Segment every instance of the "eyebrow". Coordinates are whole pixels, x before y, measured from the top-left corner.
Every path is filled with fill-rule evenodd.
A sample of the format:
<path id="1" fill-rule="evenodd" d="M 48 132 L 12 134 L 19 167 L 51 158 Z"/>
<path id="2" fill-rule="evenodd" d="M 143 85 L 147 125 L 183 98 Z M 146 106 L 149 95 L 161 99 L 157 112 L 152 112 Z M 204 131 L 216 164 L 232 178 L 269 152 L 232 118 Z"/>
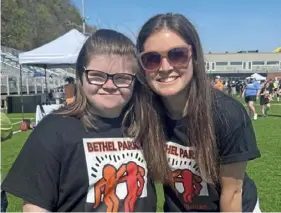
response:
<path id="1" fill-rule="evenodd" d="M 117 72 L 111 73 L 104 71 L 96 69 L 86 69 L 84 70 L 92 71 L 96 71 L 105 73 L 110 74 L 128 74 L 135 75 L 135 73 L 134 72 L 130 72 L 126 70 L 124 70 L 121 72 Z"/>

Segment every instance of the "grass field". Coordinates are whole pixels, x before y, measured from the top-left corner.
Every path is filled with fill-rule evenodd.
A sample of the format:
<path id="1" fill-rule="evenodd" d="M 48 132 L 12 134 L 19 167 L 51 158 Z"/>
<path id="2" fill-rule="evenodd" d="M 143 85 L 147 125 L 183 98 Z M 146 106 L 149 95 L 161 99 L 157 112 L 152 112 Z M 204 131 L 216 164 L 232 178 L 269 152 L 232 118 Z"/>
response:
<path id="1" fill-rule="evenodd" d="M 259 147 L 262 155 L 262 157 L 254 161 L 249 163 L 247 171 L 250 177 L 254 179 L 258 187 L 261 208 L 263 212 L 281 212 L 281 138 L 281 105 L 273 105 L 271 110 L 269 112 L 269 116 L 266 118 L 259 117 L 259 119 L 253 122 Z M 20 132 L 22 133 L 15 134 L 12 139 L 6 141 L 1 143 L 2 153 L 1 157 L 2 163 L 1 177 L 4 178 L 12 165 L 30 132 Z M 22 201 L 14 196 L 9 195 L 9 205 L 8 212 L 17 212 L 21 210 Z M 21 120 L 21 114 L 9 114 L 8 116 L 11 120 L 12 123 L 16 123 L 14 126 L 14 131 L 19 129 L 19 123 Z M 162 211 L 163 201 L 163 194 L 161 185 L 157 185 L 158 195 L 158 211 Z M 25 118 L 34 118 L 34 114 L 25 114 Z M 260 111 L 259 105 L 256 109 Z"/>

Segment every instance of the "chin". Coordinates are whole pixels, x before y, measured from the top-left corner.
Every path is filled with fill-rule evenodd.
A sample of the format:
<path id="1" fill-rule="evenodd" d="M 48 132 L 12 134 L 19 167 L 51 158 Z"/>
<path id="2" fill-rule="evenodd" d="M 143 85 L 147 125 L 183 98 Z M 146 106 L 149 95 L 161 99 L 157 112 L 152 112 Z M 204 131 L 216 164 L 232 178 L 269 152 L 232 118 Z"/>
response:
<path id="1" fill-rule="evenodd" d="M 120 111 L 120 108 L 123 108 L 123 105 L 122 104 L 118 105 L 114 104 L 115 105 L 107 104 L 109 105 L 104 105 L 101 107 L 105 110 Z"/>
<path id="2" fill-rule="evenodd" d="M 177 88 L 164 88 L 166 89 L 162 88 L 160 89 L 159 87 L 155 92 L 159 95 L 163 97 L 168 97 L 175 96 L 179 94 L 183 91 L 183 89 Z"/>
<path id="3" fill-rule="evenodd" d="M 101 107 L 103 108 L 97 111 L 99 111 L 98 115 L 99 114 L 103 117 L 111 118 L 115 118 L 119 116 L 120 115 L 122 110 L 119 109 L 121 108 L 111 107 Z"/>
<path id="4" fill-rule="evenodd" d="M 179 93 L 172 91 L 158 91 L 157 94 L 163 97 L 169 97 L 174 96 Z"/>
<path id="5" fill-rule="evenodd" d="M 98 103 L 100 104 L 94 103 L 92 103 L 92 105 L 97 112 L 99 112 L 99 114 L 108 114 L 113 115 L 113 118 L 115 114 L 116 115 L 118 116 L 122 110 L 124 105 L 123 103 L 116 103 L 108 102 L 106 103 L 102 103 L 104 104 Z"/>

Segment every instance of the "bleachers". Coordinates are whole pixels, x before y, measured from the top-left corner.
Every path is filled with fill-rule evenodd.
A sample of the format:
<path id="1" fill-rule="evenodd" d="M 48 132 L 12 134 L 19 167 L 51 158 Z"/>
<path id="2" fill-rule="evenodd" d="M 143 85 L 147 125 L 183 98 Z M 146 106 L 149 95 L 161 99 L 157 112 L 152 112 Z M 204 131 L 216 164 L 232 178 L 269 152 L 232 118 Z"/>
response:
<path id="1" fill-rule="evenodd" d="M 1 95 L 11 95 L 20 93 L 20 66 L 18 60 L 18 55 L 20 51 L 14 49 L 1 46 Z M 22 89 L 23 93 L 30 94 L 39 93 L 43 93 L 46 88 L 45 75 L 45 69 L 40 67 L 32 66 L 28 66 L 24 65 L 22 68 Z M 73 68 L 64 69 L 57 68 L 55 69 L 46 69 L 46 74 L 47 88 L 48 90 L 56 88 L 62 86 L 65 82 L 65 78 L 69 76 L 75 77 Z"/>

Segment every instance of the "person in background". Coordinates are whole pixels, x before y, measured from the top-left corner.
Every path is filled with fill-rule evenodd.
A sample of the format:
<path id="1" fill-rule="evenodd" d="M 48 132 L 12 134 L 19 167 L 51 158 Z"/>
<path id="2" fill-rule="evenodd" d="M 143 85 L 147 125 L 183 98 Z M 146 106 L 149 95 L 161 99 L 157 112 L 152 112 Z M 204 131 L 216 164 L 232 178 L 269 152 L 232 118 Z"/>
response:
<path id="1" fill-rule="evenodd" d="M 253 117 L 254 120 L 257 120 L 258 116 L 256 112 L 255 105 L 260 88 L 260 84 L 252 77 L 250 77 L 250 78 L 246 80 L 246 84 L 244 90 L 242 94 L 242 98 L 243 96 L 244 98 L 249 110 L 249 115 Z"/>
<path id="2" fill-rule="evenodd" d="M 51 88 L 48 94 L 48 101 L 50 104 L 54 102 L 54 90 L 52 89 Z"/>
<path id="3" fill-rule="evenodd" d="M 231 97 L 232 93 L 232 84 L 231 80 L 228 80 L 227 85 L 227 91 L 228 95 L 230 95 Z"/>
<path id="4" fill-rule="evenodd" d="M 268 114 L 267 113 L 270 108 L 271 95 L 269 89 L 269 84 L 270 86 L 269 82 L 265 82 L 260 92 L 260 102 L 262 114 L 263 117 L 266 117 Z"/>
<path id="5" fill-rule="evenodd" d="M 67 78 L 66 79 L 67 83 L 68 84 L 64 85 L 64 94 L 65 92 L 66 103 L 69 104 L 73 102 L 75 98 L 75 81 L 73 77 L 69 77 Z"/>
<path id="6" fill-rule="evenodd" d="M 279 102 L 280 101 L 281 93 L 281 81 L 280 81 L 278 86 L 277 93 L 277 101 Z"/>
<path id="7" fill-rule="evenodd" d="M 269 84 L 268 90 L 271 95 L 274 96 L 274 88 L 275 88 L 273 80 L 271 78 L 267 81 Z"/>
<path id="8" fill-rule="evenodd" d="M 237 95 L 236 84 L 238 84 L 234 81 L 232 81 L 231 84 L 231 92 L 232 96 L 233 96 Z"/>
<path id="9" fill-rule="evenodd" d="M 271 95 L 272 99 L 274 97 L 277 97 L 278 86 L 278 82 L 276 79 L 273 83 L 273 91 Z"/>
<path id="10" fill-rule="evenodd" d="M 219 90 L 222 91 L 223 91 L 224 85 L 222 81 L 221 80 L 220 76 L 216 76 L 214 82 L 214 87 Z"/>
<path id="11" fill-rule="evenodd" d="M 260 86 L 262 89 L 267 82 L 266 81 L 266 80 L 261 80 L 260 82 Z"/>
<path id="12" fill-rule="evenodd" d="M 194 26 L 187 18 L 180 14 L 167 13 L 157 15 L 149 19 L 142 27 L 137 38 L 137 50 L 139 61 L 143 69 L 138 75 L 139 79 L 153 91 L 156 101 L 154 105 L 155 109 L 161 109 L 161 118 L 165 126 L 165 131 L 167 139 L 167 154 L 159 150 L 158 156 L 167 155 L 172 172 L 170 183 L 164 185 L 165 202 L 164 207 L 164 212 L 197 212 L 201 211 L 210 212 L 260 212 L 257 189 L 255 184 L 246 173 L 247 162 L 260 156 L 251 120 L 244 107 L 240 102 L 221 91 L 213 88 L 209 83 L 204 64 L 204 54 L 197 31 Z"/>
<path id="13" fill-rule="evenodd" d="M 242 97 L 243 92 L 246 85 L 244 81 L 238 81 L 238 87 L 239 93 L 239 97 Z"/>
<path id="14" fill-rule="evenodd" d="M 241 96 L 240 87 L 240 82 L 237 80 L 235 83 L 235 87 L 237 96 L 240 97 Z"/>

